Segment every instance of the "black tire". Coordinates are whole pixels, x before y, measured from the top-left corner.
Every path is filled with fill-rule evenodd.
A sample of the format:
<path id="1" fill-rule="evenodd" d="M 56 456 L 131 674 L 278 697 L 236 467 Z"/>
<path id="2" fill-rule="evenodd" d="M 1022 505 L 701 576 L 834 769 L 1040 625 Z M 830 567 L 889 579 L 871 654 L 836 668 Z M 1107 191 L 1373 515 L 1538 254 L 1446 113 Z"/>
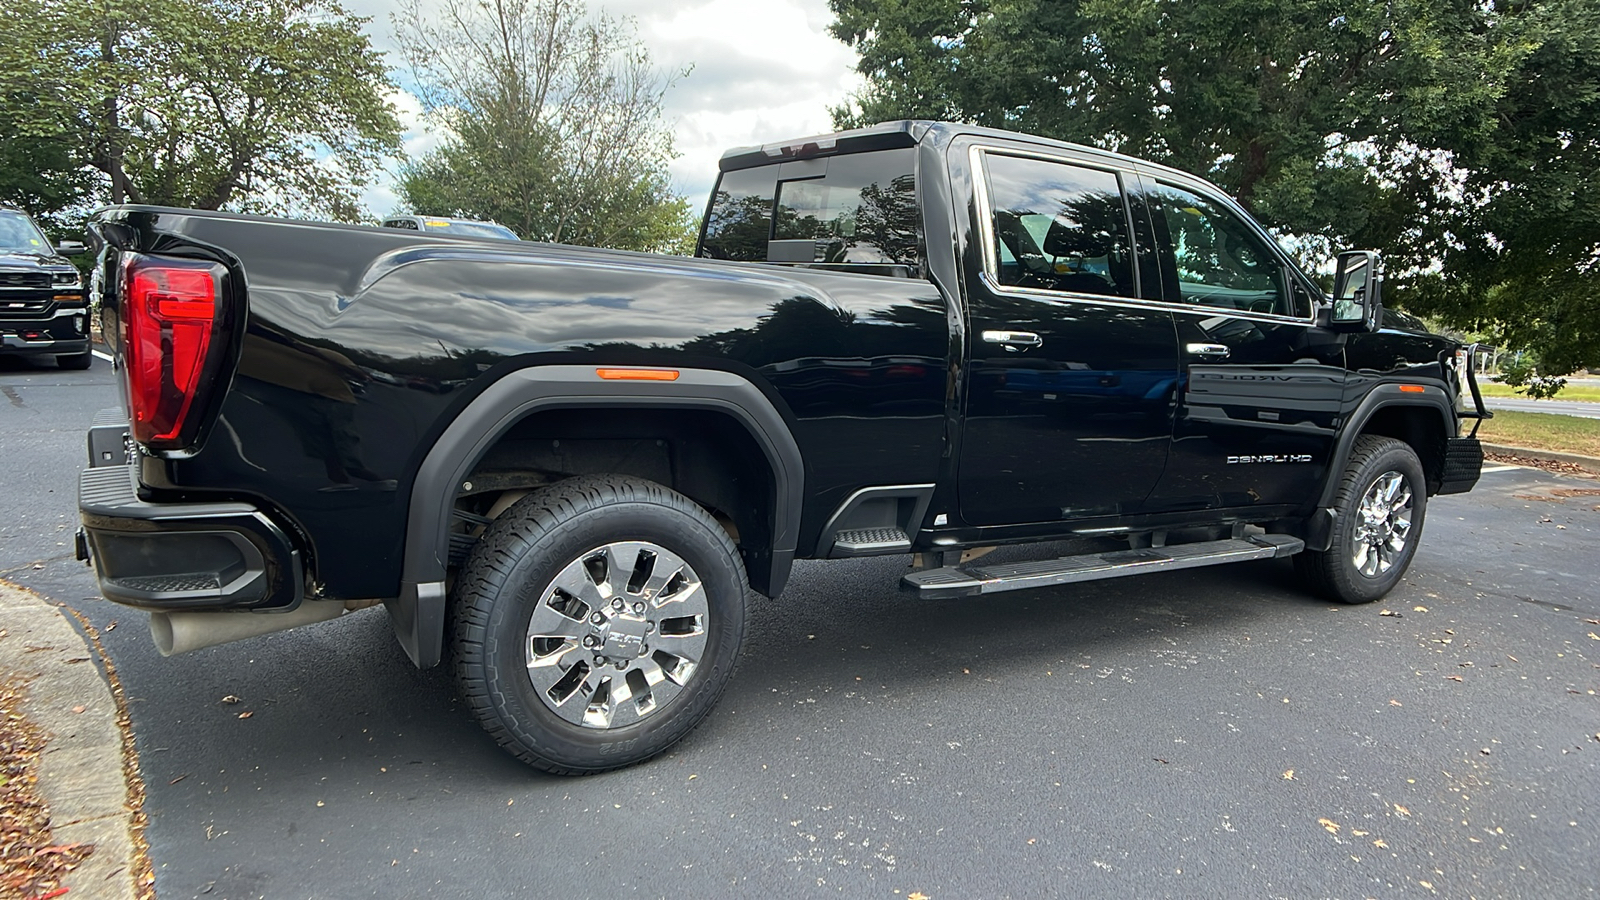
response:
<path id="1" fill-rule="evenodd" d="M 1413 559 L 1423 531 L 1427 498 L 1426 483 L 1422 467 L 1414 450 L 1404 442 L 1386 437 L 1362 434 L 1357 438 L 1333 501 L 1337 514 L 1328 551 L 1305 551 L 1295 556 L 1295 567 L 1309 589 L 1321 597 L 1347 604 L 1368 603 L 1382 598 L 1399 583 Z M 1403 545 L 1380 571 L 1365 573 L 1356 563 L 1358 543 L 1367 543 L 1372 554 L 1371 530 L 1362 528 L 1361 504 L 1380 479 L 1390 474 L 1399 475 L 1410 494 L 1410 514 Z"/>
<path id="2" fill-rule="evenodd" d="M 485 729 L 512 755 L 535 767 L 556 774 L 593 774 L 637 763 L 663 752 L 691 731 L 713 707 L 733 673 L 744 631 L 747 582 L 742 560 L 724 529 L 702 508 L 666 487 L 635 477 L 604 475 L 573 478 L 531 493 L 510 507 L 488 528 L 458 577 L 452 601 L 450 647 L 458 689 Z M 677 619 L 650 620 L 650 636 L 624 636 L 622 621 L 661 615 L 677 581 L 662 585 L 637 616 L 609 610 L 612 601 L 569 607 L 577 595 L 557 592 L 557 580 L 577 571 L 592 579 L 596 559 L 603 568 L 620 542 L 643 542 L 678 559 L 698 583 L 704 616 L 695 618 L 703 638 L 698 657 L 679 684 L 677 669 L 661 659 L 681 661 L 650 641 L 674 646 Z M 562 642 L 544 669 L 561 675 L 561 683 L 543 690 L 535 685 L 534 660 L 542 641 L 529 626 L 536 611 L 549 622 L 552 612 L 575 617 L 557 620 L 563 628 L 592 627 L 581 647 Z M 575 723 L 562 716 L 614 699 L 613 691 L 630 685 L 643 699 L 626 696 L 614 704 L 639 720 L 615 727 Z M 653 687 L 676 693 L 640 712 Z M 637 571 L 646 571 L 664 556 L 640 552 Z M 563 682 L 567 703 L 583 700 L 587 707 L 567 707 L 554 697 Z M 615 615 L 604 628 L 586 625 L 597 614 Z M 639 685 L 647 670 L 670 679 Z M 639 656 L 628 657 L 628 640 L 638 641 Z M 598 663 L 608 651 L 623 654 Z M 642 576 L 632 574 L 624 593 Z M 591 651 L 587 640 L 602 642 Z"/>
<path id="3" fill-rule="evenodd" d="M 57 367 L 65 370 L 86 370 L 91 367 L 93 360 L 92 350 L 86 350 L 81 353 L 60 355 L 56 356 Z"/>

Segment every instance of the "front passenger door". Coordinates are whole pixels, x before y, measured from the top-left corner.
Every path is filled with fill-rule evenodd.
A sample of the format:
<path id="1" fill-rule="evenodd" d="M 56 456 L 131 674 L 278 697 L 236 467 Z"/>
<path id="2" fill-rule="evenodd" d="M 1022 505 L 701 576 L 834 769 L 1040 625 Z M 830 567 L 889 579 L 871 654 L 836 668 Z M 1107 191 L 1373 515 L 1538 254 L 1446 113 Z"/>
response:
<path id="1" fill-rule="evenodd" d="M 1172 450 L 1167 469 L 1150 498 L 1154 509 L 1176 510 L 1304 505 L 1320 482 L 1333 448 L 1346 372 L 1341 338 L 1314 326 L 1311 290 L 1266 234 L 1225 201 L 1200 187 L 1147 179 L 1144 183 L 1159 252 L 1164 299 L 1174 305 L 1182 376 Z"/>

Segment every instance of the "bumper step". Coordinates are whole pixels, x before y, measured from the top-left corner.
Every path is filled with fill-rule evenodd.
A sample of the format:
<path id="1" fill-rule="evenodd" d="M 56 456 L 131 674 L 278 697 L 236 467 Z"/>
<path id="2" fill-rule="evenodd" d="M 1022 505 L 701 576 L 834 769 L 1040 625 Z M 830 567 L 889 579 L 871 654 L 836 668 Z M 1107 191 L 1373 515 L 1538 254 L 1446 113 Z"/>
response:
<path id="1" fill-rule="evenodd" d="M 1231 540 L 1218 540 L 1154 548 L 1134 549 L 1045 560 L 984 566 L 972 565 L 923 570 L 907 574 L 901 583 L 924 600 L 971 596 L 1126 576 L 1155 571 L 1191 568 L 1287 556 L 1303 551 L 1304 541 L 1287 535 L 1266 534 Z"/>
<path id="2" fill-rule="evenodd" d="M 911 551 L 911 539 L 903 529 L 896 527 L 880 527 L 849 530 L 838 532 L 835 538 L 833 554 L 837 556 L 848 557 L 884 555 Z"/>

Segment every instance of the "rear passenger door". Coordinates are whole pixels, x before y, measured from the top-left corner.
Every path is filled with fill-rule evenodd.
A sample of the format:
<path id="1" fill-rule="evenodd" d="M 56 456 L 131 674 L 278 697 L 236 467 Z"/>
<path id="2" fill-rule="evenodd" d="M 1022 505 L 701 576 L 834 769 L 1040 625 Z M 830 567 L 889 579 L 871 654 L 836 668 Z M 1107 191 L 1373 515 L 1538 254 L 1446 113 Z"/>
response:
<path id="1" fill-rule="evenodd" d="M 1170 312 L 1141 299 L 1142 284 L 1135 237 L 1149 232 L 1137 224 L 1126 199 L 1124 171 L 1096 156 L 955 143 L 953 167 L 970 165 L 974 175 L 976 229 L 964 255 L 970 362 L 964 373 L 966 401 L 958 480 L 960 509 L 966 524 L 987 526 L 1072 521 L 1140 513 L 1166 462 L 1177 373 L 1176 337 Z"/>
<path id="2" fill-rule="evenodd" d="M 1175 313 L 1182 373 L 1171 458 L 1149 502 L 1155 510 L 1298 506 L 1309 500 L 1329 461 L 1346 373 L 1339 336 L 1314 327 L 1311 288 L 1273 240 L 1233 204 L 1200 184 L 1160 174 L 1144 173 L 1141 185 L 1155 231 L 1163 296 Z"/>

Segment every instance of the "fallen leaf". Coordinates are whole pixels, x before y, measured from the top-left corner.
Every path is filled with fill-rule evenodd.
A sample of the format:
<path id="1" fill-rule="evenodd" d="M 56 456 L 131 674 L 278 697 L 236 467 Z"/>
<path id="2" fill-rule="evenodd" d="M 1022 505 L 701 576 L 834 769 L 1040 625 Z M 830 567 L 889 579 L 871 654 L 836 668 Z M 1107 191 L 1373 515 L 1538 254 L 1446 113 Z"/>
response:
<path id="1" fill-rule="evenodd" d="M 1600 641 L 1600 635 L 1598 635 L 1594 632 L 1590 631 L 1587 636 L 1594 640 Z"/>
<path id="2" fill-rule="evenodd" d="M 1366 836 L 1370 832 L 1362 830 L 1353 828 L 1351 832 L 1353 836 Z"/>
<path id="3" fill-rule="evenodd" d="M 316 807 L 322 807 L 325 805 L 324 801 L 320 800 L 316 801 Z"/>
<path id="4" fill-rule="evenodd" d="M 1163 764 L 1169 764 L 1168 760 L 1161 758 L 1152 758 L 1153 760 Z"/>
<path id="5" fill-rule="evenodd" d="M 1433 885 L 1429 881 L 1423 880 L 1419 880 L 1419 884 L 1424 887 L 1430 890 L 1433 890 Z"/>
<path id="6" fill-rule="evenodd" d="M 1590 624 L 1600 625 L 1600 619 L 1585 618 L 1584 621 Z M 3 632 L 0 632 L 0 635 L 3 635 Z"/>
<path id="7" fill-rule="evenodd" d="M 109 633 L 115 630 L 118 624 L 117 620 L 111 620 L 104 629 L 104 633 Z"/>
<path id="8" fill-rule="evenodd" d="M 1341 826 L 1337 823 L 1326 817 L 1322 817 L 1317 820 L 1318 824 L 1322 826 L 1330 834 L 1337 834 Z"/>
<path id="9" fill-rule="evenodd" d="M 239 714 L 238 717 L 240 719 L 247 719 L 253 716 L 253 711 L 247 711 Z"/>
<path id="10" fill-rule="evenodd" d="M 1487 748 L 1481 748 L 1480 751 L 1481 754 L 1486 756 L 1492 753 L 1491 749 L 1486 747 Z"/>
<path id="11" fill-rule="evenodd" d="M 1291 768 L 1282 773 L 1282 778 L 1285 780 L 1295 780 L 1295 770 Z"/>
<path id="12" fill-rule="evenodd" d="M 1427 607 L 1421 605 L 1413 606 L 1413 612 L 1427 612 L 1429 611 Z"/>
<path id="13" fill-rule="evenodd" d="M 1379 612 L 1379 616 L 1388 617 L 1394 617 L 1398 618 L 1402 617 L 1399 613 L 1386 609 L 1384 609 Z"/>
<path id="14" fill-rule="evenodd" d="M 186 772 L 185 774 L 181 774 L 175 778 L 169 781 L 169 785 L 175 785 L 189 776 Z"/>
<path id="15" fill-rule="evenodd" d="M 928 896 L 919 891 L 915 891 L 908 896 L 907 900 L 929 900 Z"/>
<path id="16" fill-rule="evenodd" d="M 86 711 L 87 707 L 83 705 L 79 705 L 72 707 L 72 711 L 76 714 L 80 714 Z"/>
<path id="17" fill-rule="evenodd" d="M 220 702 L 231 705 L 241 702 L 241 698 L 235 695 L 230 694 L 223 697 Z"/>
<path id="18" fill-rule="evenodd" d="M 1406 807 L 1399 804 L 1393 804 L 1394 810 L 1399 814 L 1408 818 L 1411 815 L 1410 810 Z"/>
<path id="19" fill-rule="evenodd" d="M 1036 838 L 1029 838 L 1026 843 L 1031 846 L 1036 844 Z"/>
<path id="20" fill-rule="evenodd" d="M 1463 682 L 1463 677 L 1456 675 L 1449 675 L 1451 676 L 1446 676 L 1448 680 L 1451 680 L 1457 682 Z"/>
<path id="21" fill-rule="evenodd" d="M 1381 838 L 1373 840 L 1373 846 L 1383 849 L 1387 849 L 1389 845 L 1382 839 Z"/>
<path id="22" fill-rule="evenodd" d="M 1389 702 L 1390 706 L 1399 707 L 1404 706 L 1401 702 L 1395 699 L 1391 699 Z"/>

